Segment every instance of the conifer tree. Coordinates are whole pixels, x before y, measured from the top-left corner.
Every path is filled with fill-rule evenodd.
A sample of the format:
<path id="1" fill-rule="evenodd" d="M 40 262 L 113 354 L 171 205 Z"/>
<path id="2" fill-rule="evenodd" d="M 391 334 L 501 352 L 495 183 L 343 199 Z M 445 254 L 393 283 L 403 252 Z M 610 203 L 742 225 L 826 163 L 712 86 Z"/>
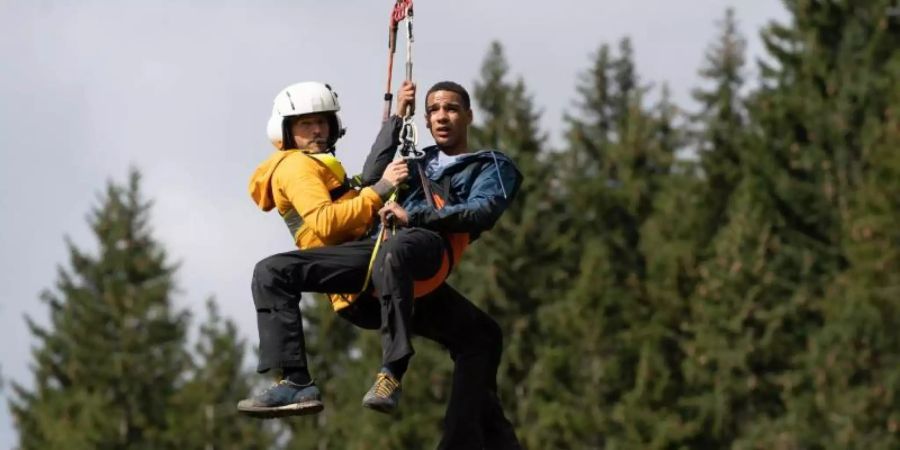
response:
<path id="1" fill-rule="evenodd" d="M 98 205 L 87 218 L 100 247 L 96 254 L 89 254 L 68 241 L 69 268 L 59 268 L 55 289 L 45 291 L 41 297 L 50 309 L 49 325 L 43 326 L 28 317 L 28 324 L 36 342 L 33 351 L 34 388 L 13 385 L 15 396 L 10 402 L 22 449 L 66 448 L 71 449 L 121 448 L 148 449 L 202 448 L 213 437 L 204 435 L 203 443 L 192 436 L 181 437 L 176 431 L 205 411 L 203 407 L 211 402 L 226 402 L 228 395 L 242 393 L 241 378 L 235 378 L 240 349 L 228 346 L 237 342 L 219 342 L 199 356 L 212 371 L 222 370 L 221 377 L 203 380 L 206 390 L 196 386 L 190 394 L 184 387 L 201 382 L 197 375 L 204 370 L 196 366 L 185 347 L 189 314 L 173 305 L 175 265 L 169 262 L 165 250 L 152 236 L 149 221 L 150 203 L 143 199 L 139 187 L 139 173 L 132 171 L 126 186 L 109 183 Z M 204 424 L 216 430 L 224 430 L 231 426 L 226 419 L 206 417 Z M 179 405 L 178 398 L 203 398 L 205 405 Z M 201 334 L 205 340 L 216 336 L 215 328 L 207 328 Z M 224 383 L 227 388 L 211 387 L 212 383 Z M 228 358 L 220 366 L 219 353 Z"/>
<path id="2" fill-rule="evenodd" d="M 896 145 L 897 69 L 900 56 L 900 22 L 890 14 L 894 2 L 877 0 L 856 2 L 834 0 L 823 2 L 786 1 L 793 19 L 790 25 L 772 25 L 763 36 L 776 64 L 766 67 L 766 85 L 753 112 L 772 154 L 767 156 L 786 168 L 773 176 L 768 188 L 785 223 L 784 241 L 795 249 L 793 265 L 798 268 L 781 276 L 800 285 L 788 300 L 801 302 L 802 312 L 791 326 L 791 334 L 804 336 L 781 379 L 784 412 L 764 427 L 755 427 L 742 442 L 764 445 L 795 445 L 822 448 L 892 448 L 897 446 L 896 406 L 886 406 L 897 396 L 886 388 L 896 376 L 896 359 L 880 355 L 896 345 L 896 308 L 886 301 L 877 281 L 887 281 L 873 268 L 891 270 L 893 234 L 876 223 L 896 216 L 896 204 L 882 200 L 896 193 L 896 178 L 890 178 L 896 159 L 884 146 Z M 875 241 L 882 245 L 879 256 L 870 252 Z"/>
<path id="3" fill-rule="evenodd" d="M 725 446 L 742 418 L 741 406 L 751 398 L 757 382 L 748 366 L 754 345 L 748 331 L 752 326 L 748 314 L 748 307 L 759 299 L 752 289 L 763 284 L 768 241 L 772 225 L 768 220 L 771 213 L 759 190 L 761 185 L 748 168 L 754 151 L 747 130 L 747 114 L 742 95 L 745 42 L 739 31 L 733 10 L 729 9 L 720 25 L 720 34 L 708 51 L 700 74 L 709 87 L 694 89 L 693 96 L 700 106 L 700 112 L 694 116 L 694 135 L 700 172 L 698 181 L 688 188 L 694 204 L 685 208 L 693 218 L 695 232 L 690 236 L 697 266 L 688 277 L 681 294 L 691 307 L 685 327 L 693 338 L 683 346 L 689 356 L 685 364 L 685 396 L 682 400 L 686 415 L 691 418 L 695 435 L 688 440 L 694 446 Z"/>
<path id="4" fill-rule="evenodd" d="M 702 208 L 698 211 L 705 216 L 699 233 L 708 240 L 727 220 L 724 214 L 731 194 L 741 179 L 741 161 L 745 158 L 748 141 L 746 135 L 747 115 L 742 94 L 744 83 L 744 69 L 746 42 L 739 30 L 733 9 L 728 8 L 720 25 L 721 33 L 717 41 L 707 52 L 704 64 L 699 73 L 710 87 L 706 89 L 698 88 L 693 91 L 693 96 L 700 106 L 700 112 L 693 117 L 698 129 L 695 134 L 700 165 L 704 182 L 701 194 Z"/>
<path id="5" fill-rule="evenodd" d="M 42 297 L 50 309 L 50 326 L 46 328 L 29 319 L 29 326 L 38 343 L 35 349 L 35 390 L 16 389 L 20 400 L 13 403 L 13 412 L 20 426 L 21 448 L 159 448 L 166 427 L 167 401 L 173 395 L 178 378 L 189 362 L 183 347 L 188 317 L 186 312 L 176 310 L 171 303 L 174 267 L 168 263 L 164 250 L 153 240 L 149 230 L 148 204 L 139 195 L 137 174 L 133 173 L 126 188 L 109 184 L 99 207 L 93 210 L 89 219 L 92 230 L 99 241 L 99 253 L 93 257 L 68 242 L 71 270 L 59 268 L 56 291 L 46 291 Z"/>
<path id="6" fill-rule="evenodd" d="M 725 51 L 739 41 L 730 38 L 730 19 L 726 18 L 719 46 L 711 53 L 709 74 L 718 73 L 719 101 L 704 103 L 717 113 L 703 118 L 708 143 L 700 154 L 706 182 L 704 197 L 711 208 L 705 220 L 709 245 L 705 245 L 691 311 L 693 340 L 686 345 L 685 373 L 694 395 L 684 401 L 697 418 L 699 430 L 692 444 L 722 447 L 732 445 L 748 435 L 771 435 L 774 423 L 785 413 L 785 381 L 796 369 L 796 358 L 805 350 L 807 336 L 816 329 L 818 321 L 813 300 L 821 296 L 822 282 L 838 268 L 824 229 L 833 226 L 833 217 L 818 217 L 823 222 L 812 225 L 812 218 L 829 210 L 815 193 L 813 174 L 791 161 L 789 147 L 800 157 L 791 122 L 801 118 L 783 108 L 808 102 L 797 90 L 797 77 L 765 69 L 772 83 L 753 95 L 750 113 L 753 135 L 742 135 L 732 99 L 737 85 L 732 83 L 735 66 L 727 63 L 740 60 Z M 810 149 L 801 156 L 811 162 L 822 157 L 817 149 Z M 697 96 L 702 101 L 713 96 Z"/>
<path id="7" fill-rule="evenodd" d="M 268 423 L 249 419 L 238 414 L 235 407 L 236 399 L 246 398 L 250 393 L 250 372 L 244 367 L 246 340 L 240 337 L 235 323 L 222 317 L 213 298 L 206 302 L 206 320 L 199 328 L 199 340 L 194 344 L 189 368 L 183 376 L 185 380 L 179 387 L 171 402 L 167 434 L 170 448 L 223 449 L 272 449 L 275 443 L 273 431 Z"/>
<path id="8" fill-rule="evenodd" d="M 535 369 L 546 373 L 532 382 L 536 405 L 534 414 L 542 419 L 539 427 L 527 442 L 536 448 L 591 448 L 607 446 L 661 448 L 680 434 L 678 417 L 664 408 L 675 397 L 678 374 L 677 337 L 667 331 L 678 318 L 678 304 L 655 294 L 649 275 L 644 230 L 653 217 L 660 194 L 666 189 L 673 158 L 681 139 L 674 125 L 675 109 L 664 92 L 660 104 L 651 111 L 643 106 L 648 87 L 642 86 L 634 68 L 632 47 L 626 38 L 620 42 L 619 55 L 613 56 L 606 45 L 601 47 L 578 87 L 577 111 L 568 115 L 568 146 L 559 157 L 558 194 L 568 242 L 563 256 L 547 266 L 566 267 L 568 275 L 564 291 L 540 312 L 542 343 Z"/>
<path id="9" fill-rule="evenodd" d="M 797 424 L 796 437 L 807 445 L 830 449 L 890 449 L 900 447 L 900 357 L 900 335 L 896 326 L 900 321 L 900 306 L 897 301 L 900 290 L 900 197 L 900 125 L 900 95 L 895 88 L 892 93 L 885 91 L 870 111 L 858 138 L 865 143 L 864 164 L 868 167 L 862 175 L 859 185 L 848 198 L 842 242 L 847 255 L 848 269 L 834 279 L 827 290 L 822 304 L 823 326 L 810 340 L 809 350 L 804 356 L 804 375 L 797 380 L 807 389 L 797 389 L 789 402 L 791 424 Z M 886 64 L 889 69 L 874 76 L 884 82 L 883 87 L 897 86 L 900 61 L 896 51 Z"/>
<path id="10" fill-rule="evenodd" d="M 691 380 L 709 387 L 692 402 L 711 423 L 708 445 L 742 448 L 891 448 L 890 417 L 896 414 L 879 399 L 870 403 L 850 401 L 850 395 L 876 391 L 879 385 L 868 377 L 875 373 L 890 377 L 878 360 L 852 359 L 840 366 L 834 363 L 841 345 L 854 349 L 854 355 L 893 344 L 892 332 L 849 312 L 849 297 L 862 310 L 874 308 L 892 318 L 897 312 L 849 282 L 851 273 L 865 279 L 858 270 L 868 263 L 853 257 L 849 231 L 860 215 L 870 215 L 857 201 L 873 161 L 867 161 L 889 121 L 892 78 L 884 70 L 885 63 L 897 58 L 897 31 L 886 15 L 889 2 L 789 1 L 785 3 L 793 16 L 791 25 L 772 25 L 763 36 L 774 64 L 763 64 L 764 86 L 752 97 L 749 127 L 753 132 L 739 181 L 727 207 L 728 222 L 717 232 L 709 258 L 702 266 L 693 316 L 695 338 L 686 351 L 692 356 L 685 369 Z M 884 338 L 855 340 L 852 336 L 879 336 Z"/>

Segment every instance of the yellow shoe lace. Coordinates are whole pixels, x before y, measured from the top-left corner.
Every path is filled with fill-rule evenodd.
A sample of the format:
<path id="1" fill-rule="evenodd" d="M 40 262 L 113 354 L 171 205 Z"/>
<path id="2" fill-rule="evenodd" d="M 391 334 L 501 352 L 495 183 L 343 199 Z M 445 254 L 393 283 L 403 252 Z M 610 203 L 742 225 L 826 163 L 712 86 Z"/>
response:
<path id="1" fill-rule="evenodd" d="M 388 374 L 382 373 L 378 373 L 375 385 L 375 395 L 380 398 L 388 398 L 400 387 L 400 383 L 393 377 Z"/>

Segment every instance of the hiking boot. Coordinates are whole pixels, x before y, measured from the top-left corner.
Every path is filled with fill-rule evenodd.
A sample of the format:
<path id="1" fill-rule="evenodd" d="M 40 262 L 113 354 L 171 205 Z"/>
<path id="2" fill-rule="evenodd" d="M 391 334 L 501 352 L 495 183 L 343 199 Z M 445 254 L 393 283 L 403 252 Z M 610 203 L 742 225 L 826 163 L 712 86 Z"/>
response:
<path id="1" fill-rule="evenodd" d="M 363 398 L 362 406 L 384 413 L 391 413 L 398 405 L 401 394 L 401 388 L 400 381 L 388 373 L 384 372 L 379 372 L 373 385 Z"/>
<path id="2" fill-rule="evenodd" d="M 260 418 L 273 418 L 289 416 L 315 414 L 324 409 L 319 388 L 312 382 L 308 385 L 300 385 L 285 379 L 280 381 L 259 394 L 250 398 L 242 400 L 237 405 L 238 411 L 248 416 Z"/>

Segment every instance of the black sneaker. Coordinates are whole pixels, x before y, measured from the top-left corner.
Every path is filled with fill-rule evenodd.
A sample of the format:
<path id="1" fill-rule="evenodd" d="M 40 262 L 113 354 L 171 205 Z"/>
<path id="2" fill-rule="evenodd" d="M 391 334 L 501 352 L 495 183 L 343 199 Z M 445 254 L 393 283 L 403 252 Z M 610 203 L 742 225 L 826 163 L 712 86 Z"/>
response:
<path id="1" fill-rule="evenodd" d="M 289 416 L 315 414 L 324 409 L 319 389 L 313 382 L 308 385 L 300 385 L 287 380 L 282 380 L 258 395 L 240 401 L 237 405 L 238 411 L 248 416 L 260 418 L 273 418 Z"/>
<path id="2" fill-rule="evenodd" d="M 400 381 L 388 373 L 382 371 L 377 374 L 376 381 L 364 397 L 362 403 L 363 406 L 383 413 L 391 413 L 398 405 L 402 391 Z"/>

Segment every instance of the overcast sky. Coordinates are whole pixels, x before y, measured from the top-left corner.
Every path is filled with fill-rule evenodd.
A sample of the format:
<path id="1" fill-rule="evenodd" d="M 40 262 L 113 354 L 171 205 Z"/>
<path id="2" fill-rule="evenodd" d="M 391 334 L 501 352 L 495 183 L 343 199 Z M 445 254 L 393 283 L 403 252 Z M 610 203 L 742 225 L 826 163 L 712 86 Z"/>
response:
<path id="1" fill-rule="evenodd" d="M 156 202 L 151 216 L 155 235 L 181 265 L 177 304 L 201 313 L 204 299 L 212 294 L 253 344 L 257 333 L 248 282 L 254 262 L 269 254 L 290 249 L 292 242 L 278 215 L 258 212 L 245 190 L 251 170 L 272 151 L 264 132 L 273 96 L 285 85 L 302 80 L 327 80 L 339 93 L 348 134 L 339 144 L 339 155 L 352 173 L 360 169 L 365 153 L 379 126 L 386 69 L 386 31 L 390 0 L 143 1 L 0 0 L 0 250 L 0 327 L 3 345 L 0 368 L 3 377 L 31 385 L 29 346 L 33 343 L 23 321 L 24 313 L 45 322 L 47 309 L 38 299 L 40 291 L 55 284 L 55 266 L 68 263 L 63 238 L 69 235 L 82 250 L 97 248 L 84 220 L 107 179 L 123 182 L 130 165 L 144 172 L 143 192 Z M 417 0 L 415 24 L 415 78 L 423 87 L 447 78 L 471 87 L 491 40 L 503 43 L 513 75 L 523 77 L 543 115 L 542 128 L 558 143 L 562 115 L 573 102 L 575 81 L 602 43 L 616 44 L 624 35 L 633 38 L 638 71 L 644 82 L 668 82 L 678 105 L 691 107 L 689 90 L 698 84 L 697 71 L 727 6 L 734 6 L 752 58 L 762 54 L 757 31 L 770 20 L 786 20 L 786 13 L 778 0 L 576 0 L 534 1 L 508 0 Z M 16 439 L 6 403 L 7 383 L 0 412 L 0 448 L 12 448 Z M 395 81 L 403 77 L 400 50 Z"/>

